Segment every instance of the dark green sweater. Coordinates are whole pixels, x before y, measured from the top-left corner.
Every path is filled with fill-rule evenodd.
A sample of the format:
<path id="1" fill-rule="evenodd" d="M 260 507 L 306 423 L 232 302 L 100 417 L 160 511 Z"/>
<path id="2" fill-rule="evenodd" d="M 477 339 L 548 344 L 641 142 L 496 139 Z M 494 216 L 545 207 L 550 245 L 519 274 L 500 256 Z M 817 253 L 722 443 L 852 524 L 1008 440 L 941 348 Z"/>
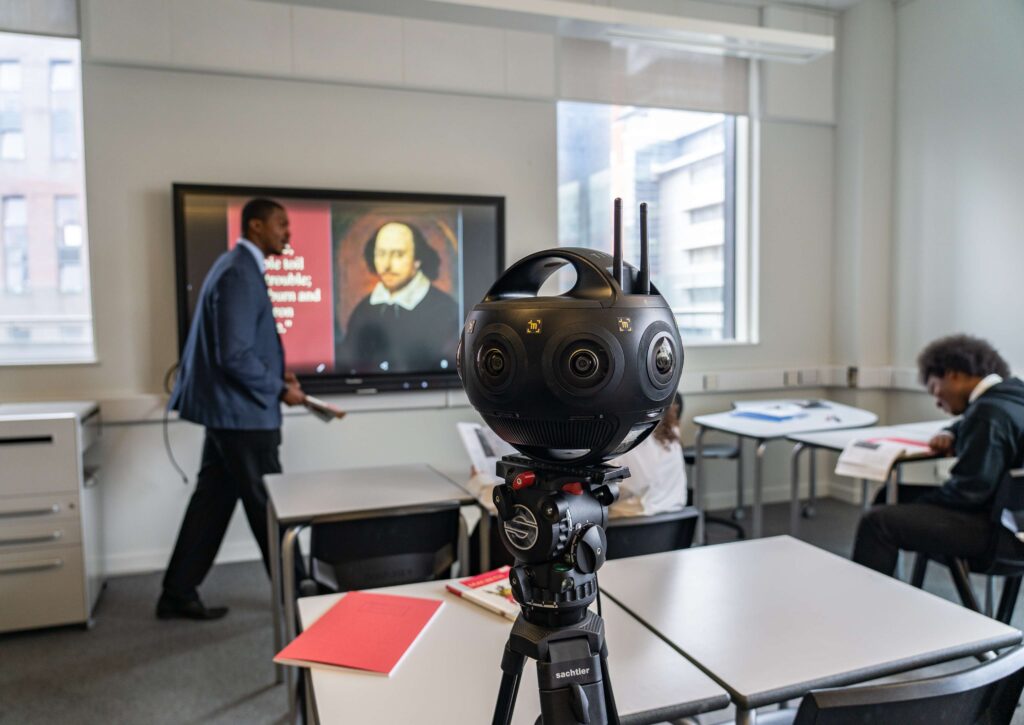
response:
<path id="1" fill-rule="evenodd" d="M 976 511 L 990 510 L 1000 481 L 1009 470 L 1020 467 L 1024 458 L 1024 382 L 1017 378 L 1010 378 L 990 388 L 970 404 L 960 420 L 949 428 L 955 437 L 955 450 L 958 460 L 951 470 L 950 478 L 929 498 L 938 503 L 955 508 Z"/>

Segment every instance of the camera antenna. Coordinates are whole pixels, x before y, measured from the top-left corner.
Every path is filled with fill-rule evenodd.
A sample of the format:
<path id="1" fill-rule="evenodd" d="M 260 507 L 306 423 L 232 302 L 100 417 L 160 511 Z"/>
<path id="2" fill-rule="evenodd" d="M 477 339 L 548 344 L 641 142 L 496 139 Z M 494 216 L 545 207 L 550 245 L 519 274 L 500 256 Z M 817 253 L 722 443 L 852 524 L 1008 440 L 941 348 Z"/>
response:
<path id="1" fill-rule="evenodd" d="M 640 252 L 641 254 L 639 276 L 638 280 L 639 294 L 647 295 L 650 294 L 650 279 L 649 256 L 648 229 L 647 223 L 648 219 L 648 206 L 646 202 L 640 203 Z"/>
<path id="2" fill-rule="evenodd" d="M 623 279 L 623 259 L 622 236 L 622 198 L 615 198 L 613 206 L 614 211 L 613 220 L 613 277 L 622 289 Z"/>

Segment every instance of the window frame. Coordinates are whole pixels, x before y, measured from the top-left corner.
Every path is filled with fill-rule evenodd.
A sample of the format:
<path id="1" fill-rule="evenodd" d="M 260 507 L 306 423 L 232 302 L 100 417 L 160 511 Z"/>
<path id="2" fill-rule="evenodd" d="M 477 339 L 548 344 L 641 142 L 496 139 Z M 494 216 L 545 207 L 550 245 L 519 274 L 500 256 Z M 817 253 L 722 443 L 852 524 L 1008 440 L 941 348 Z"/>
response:
<path id="1" fill-rule="evenodd" d="M 755 227 L 758 214 L 754 206 L 757 197 L 755 186 L 758 145 L 758 123 L 751 115 L 720 112 L 724 123 L 723 135 L 726 140 L 723 156 L 723 181 L 725 192 L 722 204 L 723 243 L 722 316 L 722 339 L 683 338 L 688 347 L 714 348 L 719 347 L 753 346 L 759 344 L 758 311 L 757 257 Z M 560 103 L 581 103 L 604 106 L 626 106 L 639 109 L 715 113 L 704 109 L 664 108 L 637 104 L 611 103 L 558 98 L 556 102 L 556 116 Z M 561 197 L 555 202 L 559 231 L 563 228 Z M 561 193 L 561 179 L 556 179 L 556 192 Z M 560 151 L 557 146 L 560 139 L 556 133 L 556 159 Z M 561 245 L 561 233 L 557 237 Z"/>

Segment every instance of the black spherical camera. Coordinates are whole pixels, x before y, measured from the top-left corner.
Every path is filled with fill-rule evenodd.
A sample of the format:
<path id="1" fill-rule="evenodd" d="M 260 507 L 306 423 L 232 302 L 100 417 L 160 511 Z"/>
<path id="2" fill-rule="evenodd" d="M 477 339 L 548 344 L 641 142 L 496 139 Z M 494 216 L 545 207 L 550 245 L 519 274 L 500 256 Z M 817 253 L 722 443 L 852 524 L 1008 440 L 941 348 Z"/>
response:
<path id="1" fill-rule="evenodd" d="M 641 270 L 620 262 L 618 276 L 612 256 L 590 249 L 564 248 L 534 253 L 511 266 L 468 316 L 460 343 L 458 368 L 470 401 L 494 432 L 528 457 L 549 463 L 596 464 L 626 452 L 652 432 L 677 390 L 684 352 L 670 308 Z M 575 286 L 562 296 L 538 297 L 537 292 L 549 276 L 568 263 L 578 276 Z"/>
<path id="2" fill-rule="evenodd" d="M 467 317 L 458 348 L 457 367 L 469 399 L 492 430 L 524 455 L 504 457 L 496 466 L 502 482 L 493 492 L 503 546 L 517 559 L 509 580 L 523 614 L 514 625 L 502 666 L 505 673 L 496 711 L 509 716 L 523 657 L 537 658 L 544 723 L 578 722 L 564 713 L 567 701 L 574 713 L 589 712 L 588 722 L 607 722 L 615 707 L 606 673 L 603 622 L 587 609 L 598 594 L 596 572 L 607 556 L 607 508 L 618 498 L 618 484 L 630 471 L 604 463 L 638 445 L 652 432 L 672 402 L 683 367 L 683 348 L 672 312 L 649 278 L 646 204 L 641 204 L 641 262 L 639 270 L 622 261 L 621 200 L 615 199 L 614 256 L 584 248 L 559 248 L 531 254 L 509 267 Z M 537 296 L 545 280 L 567 264 L 577 273 L 574 287 L 558 296 Z M 588 656 L 562 655 L 553 642 L 584 639 Z"/>

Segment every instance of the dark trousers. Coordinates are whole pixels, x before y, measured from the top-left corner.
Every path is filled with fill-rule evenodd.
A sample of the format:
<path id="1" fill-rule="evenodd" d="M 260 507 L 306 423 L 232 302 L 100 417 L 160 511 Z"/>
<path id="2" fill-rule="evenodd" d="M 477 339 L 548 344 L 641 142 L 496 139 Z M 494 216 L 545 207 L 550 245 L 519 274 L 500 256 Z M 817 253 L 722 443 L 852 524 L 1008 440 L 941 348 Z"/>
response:
<path id="1" fill-rule="evenodd" d="M 875 507 L 861 518 L 856 535 L 853 556 L 855 562 L 889 575 L 895 572 L 899 550 L 924 552 L 936 558 L 945 557 L 973 558 L 986 554 L 993 540 L 994 529 L 987 513 L 962 511 L 930 502 L 928 493 L 922 493 L 915 502 Z"/>
<path id="2" fill-rule="evenodd" d="M 163 583 L 164 592 L 169 596 L 181 599 L 196 599 L 198 587 L 211 568 L 237 502 L 241 499 L 249 525 L 260 548 L 264 564 L 269 573 L 267 529 L 267 495 L 262 476 L 282 471 L 278 451 L 281 441 L 280 430 L 220 430 L 207 428 L 197 484 L 188 506 Z"/>

